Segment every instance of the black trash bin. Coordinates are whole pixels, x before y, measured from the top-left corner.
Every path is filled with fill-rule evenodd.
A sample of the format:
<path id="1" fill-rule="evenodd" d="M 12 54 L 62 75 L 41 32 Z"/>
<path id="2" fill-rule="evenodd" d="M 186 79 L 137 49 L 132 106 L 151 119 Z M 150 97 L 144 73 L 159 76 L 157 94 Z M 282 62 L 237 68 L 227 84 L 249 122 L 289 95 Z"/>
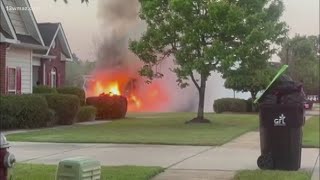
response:
<path id="1" fill-rule="evenodd" d="M 304 108 L 305 98 L 303 91 L 302 85 L 296 82 L 293 82 L 288 76 L 283 76 L 273 83 L 270 87 L 259 100 L 259 105 L 260 109 L 259 113 L 260 123 L 260 139 L 261 155 L 257 161 L 258 167 L 262 169 L 289 170 L 299 170 L 301 163 L 302 135 L 302 126 L 304 125 L 305 117 L 305 112 Z"/>
<path id="2" fill-rule="evenodd" d="M 258 159 L 258 164 L 259 168 L 264 169 L 292 170 L 299 170 L 301 163 L 302 135 L 302 127 L 304 123 L 304 106 L 301 104 L 260 104 L 260 137 L 261 155 Z"/>

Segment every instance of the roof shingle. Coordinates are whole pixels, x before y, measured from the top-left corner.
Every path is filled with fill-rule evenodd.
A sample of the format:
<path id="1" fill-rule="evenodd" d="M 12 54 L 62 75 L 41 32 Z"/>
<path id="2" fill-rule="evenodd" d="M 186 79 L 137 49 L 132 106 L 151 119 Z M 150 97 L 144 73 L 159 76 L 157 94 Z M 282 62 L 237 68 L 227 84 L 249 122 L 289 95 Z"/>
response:
<path id="1" fill-rule="evenodd" d="M 59 26 L 59 23 L 39 23 L 38 26 L 40 32 L 44 42 L 46 46 L 50 46 L 51 43 L 57 30 Z"/>
<path id="2" fill-rule="evenodd" d="M 32 36 L 28 35 L 16 34 L 18 40 L 24 43 L 39 45 L 41 45 L 41 43 L 34 39 Z"/>

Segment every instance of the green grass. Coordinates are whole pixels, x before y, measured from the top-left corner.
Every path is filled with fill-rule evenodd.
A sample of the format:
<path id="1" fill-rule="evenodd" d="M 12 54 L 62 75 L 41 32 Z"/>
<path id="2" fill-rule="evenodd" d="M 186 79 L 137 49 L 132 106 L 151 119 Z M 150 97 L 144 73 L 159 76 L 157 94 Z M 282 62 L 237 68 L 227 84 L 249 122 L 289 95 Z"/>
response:
<path id="1" fill-rule="evenodd" d="M 319 116 L 314 116 L 306 122 L 304 127 L 303 130 L 303 146 L 306 147 L 315 147 L 319 148 L 320 146 L 320 138 L 319 140 L 320 133 L 319 135 L 320 130 L 320 126 L 319 121 L 320 121 Z"/>
<path id="2" fill-rule="evenodd" d="M 102 167 L 101 174 L 102 172 L 102 176 L 101 180 L 126 180 L 130 179 L 131 180 L 146 180 L 150 179 L 164 170 L 159 167 L 149 167 L 127 166 L 120 166 L 118 167 Z M 11 172 L 10 171 L 11 176 L 11 180 L 55 180 L 56 169 L 56 165 L 41 165 L 21 164 L 17 164 Z"/>
<path id="3" fill-rule="evenodd" d="M 121 143 L 164 144 L 187 145 L 221 145 L 235 138 L 244 133 L 258 128 L 258 116 L 256 115 L 219 114 L 206 114 L 206 118 L 212 120 L 212 124 L 183 124 L 187 121 L 192 119 L 196 115 L 193 113 L 144 113 L 142 114 L 137 113 L 133 114 L 129 114 L 128 118 L 110 123 L 86 126 L 84 125 L 78 125 L 70 127 L 64 127 L 52 129 L 46 129 L 34 132 L 8 135 L 7 138 L 11 141 L 49 142 L 80 143 Z"/>
<path id="4" fill-rule="evenodd" d="M 301 171 L 293 171 L 295 172 L 289 171 L 271 171 L 253 170 L 243 170 L 245 171 L 240 171 L 235 175 L 234 180 L 309 180 L 311 179 L 311 175 L 309 173 Z"/>

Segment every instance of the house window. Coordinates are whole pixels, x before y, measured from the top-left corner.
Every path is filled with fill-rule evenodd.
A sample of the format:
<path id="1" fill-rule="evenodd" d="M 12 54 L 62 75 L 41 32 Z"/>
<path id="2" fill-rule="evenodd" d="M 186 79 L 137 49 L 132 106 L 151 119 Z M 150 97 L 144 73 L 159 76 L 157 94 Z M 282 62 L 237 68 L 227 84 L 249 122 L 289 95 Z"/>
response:
<path id="1" fill-rule="evenodd" d="M 57 86 L 57 72 L 55 68 L 52 68 L 51 73 L 51 86 L 52 88 L 56 88 Z"/>
<path id="2" fill-rule="evenodd" d="M 16 93 L 17 87 L 17 73 L 16 68 L 8 68 L 8 92 L 11 93 Z"/>

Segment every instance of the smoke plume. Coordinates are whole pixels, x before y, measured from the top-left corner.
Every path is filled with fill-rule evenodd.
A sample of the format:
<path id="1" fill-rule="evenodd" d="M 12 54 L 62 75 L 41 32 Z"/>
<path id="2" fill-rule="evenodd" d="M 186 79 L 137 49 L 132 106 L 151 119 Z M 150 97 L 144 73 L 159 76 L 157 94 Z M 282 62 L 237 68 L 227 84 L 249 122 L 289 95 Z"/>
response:
<path id="1" fill-rule="evenodd" d="M 97 15 L 101 22 L 101 28 L 103 35 L 103 40 L 99 43 L 97 51 L 97 67 L 94 73 L 101 74 L 106 73 L 106 75 L 111 75 L 105 72 L 112 71 L 118 68 L 123 70 L 124 69 L 136 73 L 142 64 L 138 59 L 128 48 L 129 39 L 138 39 L 146 29 L 146 24 L 140 20 L 138 15 L 140 6 L 138 0 L 99 0 L 98 5 L 98 15 Z M 162 79 L 154 81 L 162 86 L 160 87 L 165 89 L 165 91 L 169 93 L 170 102 L 156 111 L 193 111 L 198 99 L 198 95 L 191 83 L 191 87 L 182 90 L 177 86 L 175 74 L 169 71 L 169 67 L 173 67 L 173 63 L 168 61 L 168 62 L 162 65 L 161 70 L 166 76 Z M 148 84 L 140 83 L 139 84 L 142 88 L 147 89 Z"/>

